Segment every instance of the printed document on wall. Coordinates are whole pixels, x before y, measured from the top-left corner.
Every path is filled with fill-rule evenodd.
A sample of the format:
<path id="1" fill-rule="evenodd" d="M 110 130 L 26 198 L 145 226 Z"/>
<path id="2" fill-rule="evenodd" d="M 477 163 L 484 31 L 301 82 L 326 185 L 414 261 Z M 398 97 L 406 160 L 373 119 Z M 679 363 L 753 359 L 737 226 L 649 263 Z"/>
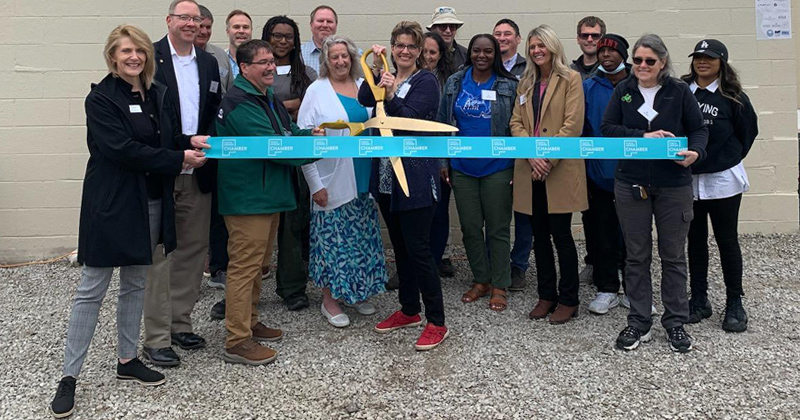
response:
<path id="1" fill-rule="evenodd" d="M 791 0 L 755 0 L 756 8 L 757 40 L 783 39 L 791 39 Z"/>

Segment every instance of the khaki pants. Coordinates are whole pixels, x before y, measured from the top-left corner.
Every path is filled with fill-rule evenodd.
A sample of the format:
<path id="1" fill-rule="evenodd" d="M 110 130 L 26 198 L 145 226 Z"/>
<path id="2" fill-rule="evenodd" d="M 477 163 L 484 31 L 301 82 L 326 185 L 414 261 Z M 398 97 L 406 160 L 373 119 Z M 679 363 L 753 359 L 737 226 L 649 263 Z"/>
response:
<path id="1" fill-rule="evenodd" d="M 269 235 L 267 247 L 265 252 L 265 256 L 262 268 L 269 268 L 271 265 L 273 256 L 274 248 L 277 236 L 280 226 L 280 217 L 276 217 L 271 223 L 269 229 Z"/>
<path id="2" fill-rule="evenodd" d="M 192 332 L 191 313 L 198 298 L 201 285 L 204 263 L 207 253 L 210 227 L 211 195 L 200 192 L 195 175 L 184 174 L 176 177 L 174 188 L 176 233 L 178 247 L 165 259 L 163 246 L 159 245 L 154 253 L 153 264 L 148 272 L 145 289 L 144 306 L 145 335 L 144 346 L 153 349 L 169 347 L 171 343 L 170 333 Z"/>
<path id="3" fill-rule="evenodd" d="M 279 218 L 279 213 L 262 215 L 223 216 L 229 233 L 228 246 L 229 261 L 226 284 L 226 309 L 225 320 L 228 333 L 226 340 L 226 348 L 231 348 L 252 337 L 252 329 L 259 321 L 258 305 L 262 284 L 261 269 L 266 263 L 266 252 L 269 247 L 275 220 Z"/>

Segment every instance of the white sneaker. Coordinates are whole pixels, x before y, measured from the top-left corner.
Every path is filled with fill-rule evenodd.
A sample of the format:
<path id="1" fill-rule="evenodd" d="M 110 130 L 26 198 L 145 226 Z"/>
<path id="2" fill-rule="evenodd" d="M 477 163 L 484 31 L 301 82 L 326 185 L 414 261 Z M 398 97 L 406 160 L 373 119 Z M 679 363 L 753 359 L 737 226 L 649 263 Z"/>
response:
<path id="1" fill-rule="evenodd" d="M 593 282 L 593 265 L 591 265 L 587 264 L 581 271 L 579 274 L 579 280 L 581 283 L 585 283 L 590 284 Z"/>
<path id="2" fill-rule="evenodd" d="M 335 316 L 331 315 L 326 309 L 324 303 L 321 306 L 321 313 L 325 316 L 329 323 L 335 327 L 340 328 L 349 326 L 350 322 L 349 318 L 346 314 L 342 313 Z"/>
<path id="3" fill-rule="evenodd" d="M 618 306 L 620 302 L 620 300 L 615 293 L 607 293 L 601 292 L 596 294 L 596 298 L 589 304 L 588 309 L 590 312 L 601 315 L 608 313 L 609 310 Z"/>
<path id="4" fill-rule="evenodd" d="M 628 309 L 630 309 L 630 301 L 627 295 L 623 295 L 623 296 L 620 300 L 620 304 L 624 307 Z M 655 306 L 651 304 L 651 315 L 656 315 L 659 313 L 658 312 Z"/>

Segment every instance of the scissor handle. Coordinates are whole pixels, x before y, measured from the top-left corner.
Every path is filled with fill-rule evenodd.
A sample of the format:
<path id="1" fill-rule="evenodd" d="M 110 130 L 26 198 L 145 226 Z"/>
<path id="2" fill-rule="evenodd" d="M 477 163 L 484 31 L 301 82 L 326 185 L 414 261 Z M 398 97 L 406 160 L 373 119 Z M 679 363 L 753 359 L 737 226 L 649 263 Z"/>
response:
<path id="1" fill-rule="evenodd" d="M 367 63 L 367 57 L 373 53 L 372 49 L 367 49 L 362 55 L 360 60 L 365 79 L 369 85 L 372 92 L 377 102 L 381 102 L 384 101 L 385 95 L 385 88 L 377 87 L 374 78 L 371 67 Z M 388 73 L 390 70 L 385 54 L 381 54 L 381 59 L 382 57 L 384 71 Z"/>

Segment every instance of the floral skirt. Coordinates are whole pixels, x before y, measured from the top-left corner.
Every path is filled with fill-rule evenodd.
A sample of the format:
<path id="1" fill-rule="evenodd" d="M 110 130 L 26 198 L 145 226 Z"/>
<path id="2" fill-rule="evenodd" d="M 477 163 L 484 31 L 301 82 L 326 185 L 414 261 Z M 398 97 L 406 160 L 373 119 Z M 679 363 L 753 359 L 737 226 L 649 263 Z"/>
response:
<path id="1" fill-rule="evenodd" d="M 318 287 L 328 287 L 334 299 L 341 299 L 350 304 L 366 300 L 370 297 L 385 291 L 385 284 L 388 280 L 386 268 L 377 207 L 375 200 L 366 192 L 350 202 L 333 210 L 313 212 L 310 227 L 310 254 L 309 273 Z"/>

